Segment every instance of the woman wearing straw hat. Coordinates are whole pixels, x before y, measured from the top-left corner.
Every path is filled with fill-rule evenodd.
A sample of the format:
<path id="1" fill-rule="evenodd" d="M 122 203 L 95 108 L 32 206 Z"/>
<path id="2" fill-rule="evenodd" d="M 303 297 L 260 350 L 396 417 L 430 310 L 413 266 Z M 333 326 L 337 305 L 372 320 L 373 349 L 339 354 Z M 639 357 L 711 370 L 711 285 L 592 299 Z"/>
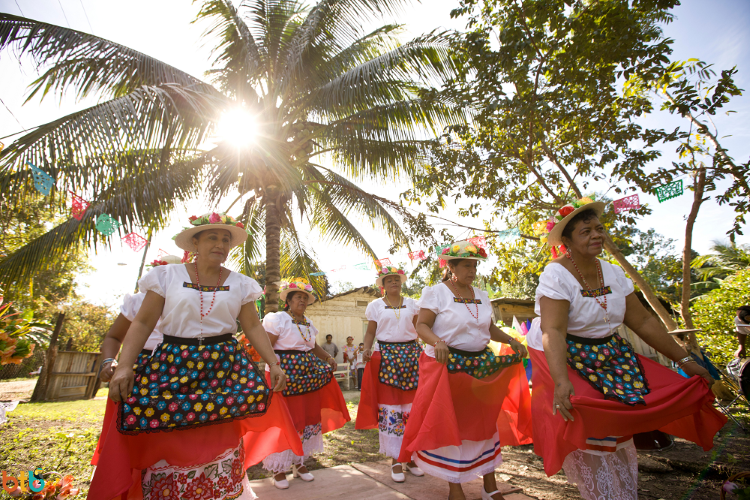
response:
<path id="1" fill-rule="evenodd" d="M 100 349 L 103 360 L 100 366 L 99 377 L 102 382 L 109 382 L 118 364 L 116 357 L 130 326 L 142 304 L 145 293 L 140 292 L 135 294 L 126 294 L 121 305 L 120 312 L 104 338 Z M 91 465 L 97 465 L 102 446 L 106 437 L 112 419 L 115 416 L 117 405 L 108 397 L 105 412 L 101 433 L 91 461 Z M 141 365 L 148 361 L 153 351 L 162 341 L 163 335 L 160 331 L 158 322 L 138 356 L 136 366 Z M 161 265 L 176 264 L 181 264 L 181 258 L 173 255 L 168 255 L 160 259 L 154 260 L 149 266 L 153 268 Z"/>
<path id="2" fill-rule="evenodd" d="M 403 465 L 398 462 L 405 424 L 409 416 L 419 380 L 419 357 L 422 351 L 415 327 L 419 306 L 414 299 L 401 297 L 401 288 L 407 277 L 405 270 L 394 267 L 384 267 L 379 269 L 375 285 L 385 290 L 385 297 L 370 303 L 365 312 L 368 323 L 364 341 L 364 359 L 367 363 L 364 373 L 361 396 L 357 414 L 356 429 L 369 429 L 378 428 L 380 447 L 379 452 L 392 458 L 391 477 L 396 482 L 405 482 L 404 468 L 417 477 L 425 475 L 413 462 Z M 376 337 L 378 342 L 374 354 L 371 348 Z"/>
<path id="3" fill-rule="evenodd" d="M 247 236 L 241 224 L 225 214 L 210 213 L 200 217 L 190 217 L 191 225 L 175 237 L 177 246 L 196 255 L 194 264 L 158 266 L 140 280 L 139 287 L 146 295 L 125 337 L 119 363 L 110 382 L 109 397 L 118 403 L 117 416 L 110 424 L 89 493 L 89 499 L 107 500 L 123 496 L 173 498 L 251 499 L 255 497 L 247 481 L 245 470 L 270 452 L 291 449 L 302 452 L 286 406 L 272 401 L 272 390 L 279 391 L 285 387 L 286 377 L 275 358 L 271 346 L 258 318 L 254 303 L 262 291 L 254 280 L 221 267 L 230 249 L 243 243 Z M 271 368 L 269 385 L 234 337 L 238 320 L 246 336 Z M 147 362 L 132 369 L 137 357 L 158 321 L 163 338 Z M 244 443 L 249 434 L 266 434 L 276 439 L 248 449 Z"/>
<path id="4" fill-rule="evenodd" d="M 534 451 L 543 458 L 546 474 L 552 475 L 564 468 L 570 482 L 577 484 L 584 499 L 617 498 L 637 498 L 637 458 L 632 435 L 657 429 L 693 441 L 707 450 L 713 446 L 713 437 L 727 420 L 713 408 L 712 379 L 670 336 L 658 320 L 646 311 L 634 293 L 634 287 L 621 268 L 600 259 L 605 233 L 600 217 L 606 205 L 586 198 L 561 208 L 547 224 L 547 242 L 552 247 L 564 245 L 564 254 L 546 266 L 536 292 L 536 313 L 541 316 L 540 327 L 527 335 L 533 366 Z M 631 345 L 614 331 L 622 324 L 628 326 L 647 343 L 673 361 L 692 378 L 682 378 L 671 370 L 635 353 Z"/>
<path id="5" fill-rule="evenodd" d="M 413 460 L 425 473 L 449 481 L 449 499 L 465 500 L 461 484 L 479 477 L 483 477 L 482 499 L 501 499 L 494 476 L 495 467 L 502 462 L 501 446 L 531 443 L 530 397 L 522 360 L 526 355 L 526 349 L 492 323 L 492 309 L 487 293 L 473 286 L 478 262 L 486 260 L 486 251 L 469 241 L 459 241 L 439 250 L 437 256 L 447 261 L 448 266 L 442 283 L 423 290 L 416 330 L 427 346 L 419 361 L 419 384 L 405 430 L 399 461 L 403 463 Z M 510 344 L 497 356 L 489 346 L 490 340 Z"/>
<path id="6" fill-rule="evenodd" d="M 312 482 L 314 478 L 303 462 L 313 454 L 324 451 L 323 434 L 343 427 L 350 418 L 340 387 L 333 377 L 337 362 L 315 342 L 319 331 L 305 315 L 306 308 L 316 300 L 311 285 L 302 277 L 282 281 L 280 288 L 280 298 L 285 303 L 283 311 L 266 315 L 263 320 L 263 325 L 282 367 L 288 375 L 287 387 L 282 393 L 297 432 L 302 452 L 291 450 L 270 454 L 263 459 L 263 467 L 274 474 L 274 485 L 282 490 L 290 487 L 285 473 L 291 468 L 293 477 Z"/>

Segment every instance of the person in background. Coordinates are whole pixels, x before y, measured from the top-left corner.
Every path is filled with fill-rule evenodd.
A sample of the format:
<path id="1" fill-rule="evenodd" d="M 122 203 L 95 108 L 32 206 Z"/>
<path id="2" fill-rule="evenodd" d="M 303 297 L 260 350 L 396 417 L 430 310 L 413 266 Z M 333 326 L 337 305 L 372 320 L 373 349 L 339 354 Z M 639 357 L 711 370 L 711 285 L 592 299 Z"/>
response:
<path id="1" fill-rule="evenodd" d="M 361 390 L 364 371 L 366 364 L 364 360 L 364 343 L 360 343 L 358 348 L 356 352 L 356 361 L 357 383 L 357 390 Z"/>
<path id="2" fill-rule="evenodd" d="M 735 319 L 736 335 L 739 345 L 739 347 L 734 356 L 738 358 L 743 358 L 747 356 L 745 348 L 745 344 L 747 336 L 750 332 L 750 305 L 749 305 L 739 307 Z"/>
<path id="3" fill-rule="evenodd" d="M 326 335 L 326 342 L 320 346 L 331 356 L 335 359 L 338 354 L 339 350 L 336 344 L 332 342 L 332 336 L 333 335 L 330 334 Z"/>
<path id="4" fill-rule="evenodd" d="M 354 338 L 350 336 L 346 338 L 347 344 L 342 348 L 343 356 L 343 360 L 345 364 L 349 369 L 349 375 L 352 377 L 356 377 L 356 353 L 358 349 L 356 345 L 353 344 Z"/>

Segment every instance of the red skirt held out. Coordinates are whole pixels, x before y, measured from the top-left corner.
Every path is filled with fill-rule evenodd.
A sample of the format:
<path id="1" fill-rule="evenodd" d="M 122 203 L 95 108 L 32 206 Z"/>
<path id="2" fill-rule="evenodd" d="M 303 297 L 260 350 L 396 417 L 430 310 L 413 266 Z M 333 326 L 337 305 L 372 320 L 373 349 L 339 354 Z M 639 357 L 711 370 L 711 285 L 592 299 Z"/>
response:
<path id="1" fill-rule="evenodd" d="M 413 404 L 417 390 L 406 391 L 381 383 L 378 376 L 380 370 L 381 360 L 381 353 L 377 351 L 372 354 L 372 358 L 366 365 L 363 376 L 362 387 L 355 429 L 369 429 L 378 428 L 378 405 L 400 405 Z"/>
<path id="2" fill-rule="evenodd" d="M 263 416 L 236 419 L 226 423 L 162 432 L 145 432 L 135 435 L 122 434 L 117 429 L 117 418 L 118 404 L 108 399 L 103 431 L 91 463 L 98 466 L 88 494 L 89 500 L 111 500 L 124 494 L 129 498 L 142 498 L 141 487 L 141 471 L 164 459 L 171 465 L 186 466 L 210 462 L 226 450 L 237 447 L 242 438 L 245 451 L 245 469 L 258 463 L 269 454 L 290 449 L 296 454 L 302 455 L 302 447 L 287 405 L 280 393 L 274 393 Z"/>
<path id="3" fill-rule="evenodd" d="M 462 440 L 479 441 L 490 439 L 498 432 L 501 446 L 514 446 L 532 443 L 531 402 L 523 365 L 519 363 L 500 370 L 496 373 L 480 380 L 465 373 L 449 373 L 447 367 L 423 353 L 420 358 L 419 384 L 405 431 L 399 462 L 410 462 L 413 453 L 423 450 L 433 450 L 447 446 L 461 446 Z"/>
<path id="4" fill-rule="evenodd" d="M 687 379 L 680 376 L 669 369 L 638 354 L 650 392 L 644 398 L 646 404 L 630 406 L 616 401 L 604 399 L 604 395 L 596 389 L 568 366 L 568 374 L 576 395 L 571 397 L 573 421 L 565 422 L 560 414 L 552 416 L 554 385 L 545 356 L 543 351 L 529 348 L 533 368 L 532 385 L 532 407 L 534 414 L 533 428 L 535 453 L 543 458 L 545 470 L 548 476 L 556 474 L 561 468 L 566 456 L 577 449 L 586 449 L 586 439 L 613 436 L 626 436 L 649 431 L 658 430 L 689 440 L 708 450 L 713 447 L 713 437 L 728 420 L 713 407 L 714 396 L 704 379 L 697 376 Z"/>

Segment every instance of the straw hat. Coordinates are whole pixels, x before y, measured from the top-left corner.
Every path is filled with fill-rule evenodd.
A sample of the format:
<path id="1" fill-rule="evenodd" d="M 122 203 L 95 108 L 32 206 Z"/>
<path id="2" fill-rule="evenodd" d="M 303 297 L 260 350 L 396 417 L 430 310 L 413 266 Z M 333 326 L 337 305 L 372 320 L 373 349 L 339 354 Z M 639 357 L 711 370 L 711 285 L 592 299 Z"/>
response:
<path id="1" fill-rule="evenodd" d="M 384 266 L 378 270 L 378 276 L 375 283 L 376 286 L 381 287 L 383 286 L 383 281 L 385 277 L 394 275 L 399 277 L 402 284 L 406 282 L 408 278 L 404 270 L 400 268 L 388 266 Z"/>
<path id="2" fill-rule="evenodd" d="M 183 260 L 179 257 L 174 255 L 167 255 L 156 259 L 147 266 L 154 268 L 154 267 L 158 267 L 164 265 L 177 264 L 181 264 Z"/>
<path id="3" fill-rule="evenodd" d="M 468 259 L 483 261 L 487 260 L 487 255 L 485 249 L 480 247 L 469 240 L 461 240 L 442 247 L 437 247 L 436 252 L 438 258 L 443 260 Z"/>
<path id="4" fill-rule="evenodd" d="M 568 223 L 579 213 L 585 210 L 591 209 L 600 217 L 604 211 L 606 204 L 602 202 L 597 202 L 588 197 L 579 200 L 561 207 L 546 224 L 545 230 L 548 231 L 547 242 L 552 248 L 563 244 L 562 239 L 562 233 Z"/>
<path id="5" fill-rule="evenodd" d="M 221 229 L 229 231 L 231 235 L 231 247 L 237 246 L 243 244 L 247 238 L 247 234 L 242 223 L 237 221 L 233 217 L 223 213 L 219 213 L 211 212 L 198 217 L 192 215 L 189 220 L 192 226 L 184 229 L 174 237 L 175 243 L 179 248 L 188 251 L 194 251 L 195 249 L 192 243 L 192 237 L 197 234 L 208 229 Z"/>
<path id="6" fill-rule="evenodd" d="M 297 277 L 282 280 L 280 285 L 279 292 L 280 299 L 285 302 L 289 293 L 294 292 L 304 292 L 308 297 L 308 306 L 315 302 L 316 298 L 313 292 L 313 288 L 305 278 Z"/>

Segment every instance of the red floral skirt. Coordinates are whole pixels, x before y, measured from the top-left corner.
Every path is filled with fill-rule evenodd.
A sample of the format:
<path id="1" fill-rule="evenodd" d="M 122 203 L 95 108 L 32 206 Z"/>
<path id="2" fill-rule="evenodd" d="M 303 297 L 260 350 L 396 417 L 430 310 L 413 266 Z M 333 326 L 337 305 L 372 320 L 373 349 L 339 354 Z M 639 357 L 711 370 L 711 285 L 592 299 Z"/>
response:
<path id="1" fill-rule="evenodd" d="M 420 358 L 419 384 L 405 431 L 399 462 L 411 462 L 413 452 L 424 450 L 433 450 L 448 446 L 461 446 L 463 440 L 480 441 L 492 439 L 498 433 L 501 446 L 528 444 L 532 442 L 531 401 L 523 365 L 519 363 L 499 370 L 485 378 L 477 379 L 465 373 L 449 373 L 447 367 L 423 353 Z"/>
<path id="2" fill-rule="evenodd" d="M 398 405 L 413 404 L 417 390 L 405 391 L 392 386 L 381 383 L 378 375 L 380 370 L 381 358 L 381 352 L 377 351 L 372 354 L 372 358 L 365 366 L 362 383 L 361 393 L 355 429 L 367 429 L 378 428 L 378 405 Z"/>
<path id="3" fill-rule="evenodd" d="M 89 500 L 109 500 L 117 498 L 124 494 L 130 498 L 140 498 L 141 471 L 162 460 L 177 466 L 187 466 L 211 462 L 227 450 L 236 448 L 242 438 L 245 453 L 244 470 L 258 463 L 268 455 L 290 449 L 296 454 L 303 455 L 301 444 L 287 405 L 280 393 L 274 393 L 265 415 L 252 418 L 239 419 L 220 424 L 166 432 L 144 433 L 133 435 L 121 434 L 117 429 L 117 418 L 118 404 L 108 399 L 105 417 L 106 428 L 102 432 L 92 463 L 96 463 L 97 469 L 88 494 Z"/>
<path id="4" fill-rule="evenodd" d="M 714 396 L 704 379 L 697 376 L 687 379 L 680 376 L 669 369 L 642 356 L 638 355 L 650 392 L 644 396 L 645 405 L 627 405 L 617 401 L 605 399 L 604 395 L 568 366 L 568 376 L 575 389 L 575 396 L 571 397 L 573 421 L 565 422 L 560 414 L 552 416 L 554 386 L 544 352 L 529 348 L 533 368 L 532 385 L 532 409 L 534 413 L 533 429 L 535 453 L 543 458 L 545 470 L 548 476 L 556 474 L 561 468 L 566 456 L 577 449 L 587 449 L 586 438 L 603 438 L 609 436 L 624 436 L 657 430 L 689 440 L 708 450 L 712 448 L 714 436 L 723 426 L 728 419 L 713 407 Z"/>

